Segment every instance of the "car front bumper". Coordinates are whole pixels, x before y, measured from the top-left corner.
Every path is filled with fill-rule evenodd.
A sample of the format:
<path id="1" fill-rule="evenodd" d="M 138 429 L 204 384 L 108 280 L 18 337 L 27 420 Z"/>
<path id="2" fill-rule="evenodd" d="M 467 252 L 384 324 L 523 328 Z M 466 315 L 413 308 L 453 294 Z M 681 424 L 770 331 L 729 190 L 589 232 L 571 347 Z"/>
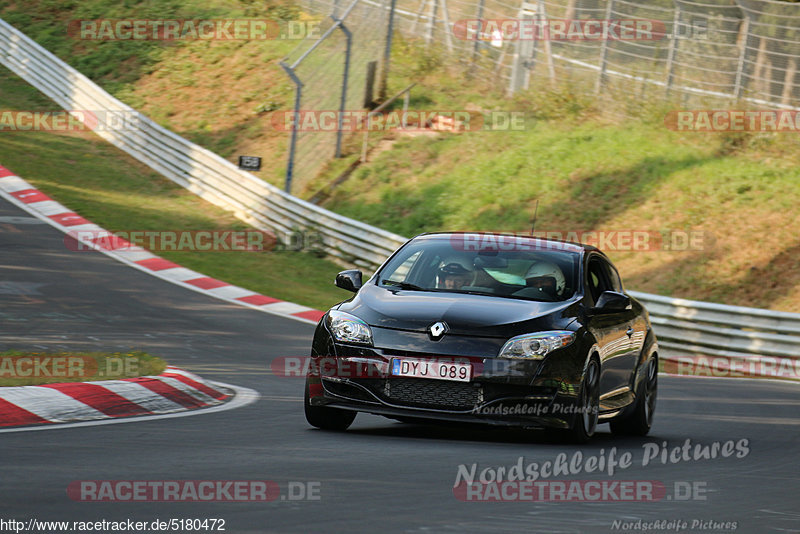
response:
<path id="1" fill-rule="evenodd" d="M 473 374 L 469 382 L 425 378 L 391 376 L 391 360 L 408 358 L 453 361 L 453 356 L 407 353 L 391 350 L 337 345 L 334 356 L 313 355 L 309 373 L 310 403 L 317 406 L 325 405 L 397 418 L 413 418 L 531 428 L 570 428 L 578 410 L 578 386 L 580 378 L 566 379 L 560 371 L 565 365 L 553 365 L 546 361 L 510 360 L 469 356 L 460 359 L 471 363 Z"/>

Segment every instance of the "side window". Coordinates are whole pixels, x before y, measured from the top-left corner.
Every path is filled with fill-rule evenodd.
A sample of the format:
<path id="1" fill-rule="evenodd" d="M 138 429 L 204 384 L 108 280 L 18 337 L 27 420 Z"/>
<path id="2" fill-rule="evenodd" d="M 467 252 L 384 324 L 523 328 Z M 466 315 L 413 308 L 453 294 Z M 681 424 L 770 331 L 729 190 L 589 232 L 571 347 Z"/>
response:
<path id="1" fill-rule="evenodd" d="M 588 279 L 587 281 L 592 298 L 596 302 L 601 294 L 605 291 L 609 291 L 622 292 L 622 286 L 619 275 L 616 270 L 610 262 L 601 256 L 594 256 L 589 261 Z"/>
<path id="2" fill-rule="evenodd" d="M 420 257 L 421 251 L 417 251 L 402 263 L 388 279 L 388 280 L 396 282 L 402 282 L 407 280 L 409 273 L 419 257 Z"/>
<path id="3" fill-rule="evenodd" d="M 605 262 L 608 267 L 608 272 L 609 278 L 613 291 L 619 292 L 623 292 L 623 289 L 620 277 L 615 267 L 609 263 Z"/>
<path id="4" fill-rule="evenodd" d="M 605 269 L 599 257 L 594 257 L 589 260 L 587 278 L 587 285 L 593 301 L 596 302 L 601 294 L 605 291 L 610 289 L 607 279 Z"/>

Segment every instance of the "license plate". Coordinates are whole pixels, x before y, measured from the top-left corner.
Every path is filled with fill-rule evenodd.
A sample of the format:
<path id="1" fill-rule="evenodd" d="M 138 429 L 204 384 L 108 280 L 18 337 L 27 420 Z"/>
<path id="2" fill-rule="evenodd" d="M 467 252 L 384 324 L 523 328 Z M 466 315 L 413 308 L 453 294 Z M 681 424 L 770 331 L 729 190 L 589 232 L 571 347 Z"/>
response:
<path id="1" fill-rule="evenodd" d="M 451 362 L 432 360 L 406 359 L 393 359 L 392 364 L 391 375 L 398 376 L 435 379 L 470 382 L 472 374 L 472 367 L 470 363 Z"/>

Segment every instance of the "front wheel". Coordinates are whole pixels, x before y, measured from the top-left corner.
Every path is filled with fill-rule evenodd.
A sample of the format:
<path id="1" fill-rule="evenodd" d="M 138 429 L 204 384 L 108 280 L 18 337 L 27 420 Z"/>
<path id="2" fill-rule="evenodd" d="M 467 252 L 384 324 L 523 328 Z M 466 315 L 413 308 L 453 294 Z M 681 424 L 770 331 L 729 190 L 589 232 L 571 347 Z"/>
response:
<path id="1" fill-rule="evenodd" d="M 358 412 L 322 406 L 312 406 L 310 403 L 309 382 L 307 378 L 306 382 L 304 398 L 304 408 L 306 420 L 310 425 L 323 430 L 344 431 L 352 424 Z"/>
<path id="2" fill-rule="evenodd" d="M 613 434 L 643 436 L 647 434 L 651 428 L 656 405 L 657 389 L 658 361 L 655 356 L 649 359 L 645 367 L 645 374 L 638 386 L 636 404 L 632 412 L 621 419 L 610 420 L 610 427 Z"/>
<path id="3" fill-rule="evenodd" d="M 589 362 L 582 381 L 581 386 L 580 399 L 578 403 L 578 413 L 574 419 L 572 428 L 567 431 L 567 438 L 571 441 L 577 443 L 585 443 L 594 435 L 598 423 L 599 407 L 599 384 L 600 370 L 598 361 L 592 358 Z"/>

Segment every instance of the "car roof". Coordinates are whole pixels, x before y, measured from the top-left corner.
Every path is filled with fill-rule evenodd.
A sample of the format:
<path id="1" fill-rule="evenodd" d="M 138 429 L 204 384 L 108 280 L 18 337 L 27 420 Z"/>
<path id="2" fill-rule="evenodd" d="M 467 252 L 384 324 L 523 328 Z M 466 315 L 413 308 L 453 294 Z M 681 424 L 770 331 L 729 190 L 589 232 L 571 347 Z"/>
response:
<path id="1" fill-rule="evenodd" d="M 457 238 L 463 236 L 469 236 L 486 242 L 490 240 L 496 241 L 510 238 L 536 244 L 545 248 L 551 248 L 555 250 L 562 250 L 580 253 L 596 252 L 604 255 L 602 251 L 591 245 L 559 240 L 551 239 L 530 235 L 509 233 L 487 232 L 476 231 L 472 232 L 466 231 L 460 231 L 458 232 L 430 232 L 420 234 L 411 239 L 442 238 L 440 237 Z"/>

